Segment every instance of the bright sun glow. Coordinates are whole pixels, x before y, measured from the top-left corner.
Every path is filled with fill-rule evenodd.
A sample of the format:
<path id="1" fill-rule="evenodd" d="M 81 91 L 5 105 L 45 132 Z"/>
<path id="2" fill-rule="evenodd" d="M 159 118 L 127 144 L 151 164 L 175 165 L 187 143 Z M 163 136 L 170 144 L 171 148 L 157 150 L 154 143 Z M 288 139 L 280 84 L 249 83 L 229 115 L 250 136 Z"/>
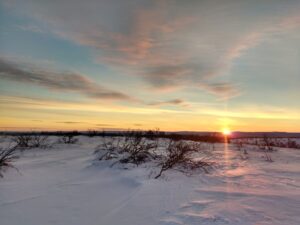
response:
<path id="1" fill-rule="evenodd" d="M 222 132 L 224 136 L 225 135 L 228 136 L 229 134 L 230 136 L 231 132 L 228 128 L 224 128 Z"/>

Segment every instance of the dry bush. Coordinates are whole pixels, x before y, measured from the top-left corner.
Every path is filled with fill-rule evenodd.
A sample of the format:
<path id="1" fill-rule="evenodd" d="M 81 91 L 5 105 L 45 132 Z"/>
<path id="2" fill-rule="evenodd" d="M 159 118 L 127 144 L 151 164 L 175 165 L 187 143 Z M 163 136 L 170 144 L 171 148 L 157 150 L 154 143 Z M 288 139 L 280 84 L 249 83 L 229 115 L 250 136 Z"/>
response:
<path id="1" fill-rule="evenodd" d="M 138 166 L 138 165 L 151 159 L 155 159 L 156 155 L 155 157 L 154 151 L 157 147 L 157 142 L 150 142 L 147 139 L 140 136 L 133 136 L 135 137 L 127 138 L 126 137 L 125 142 L 121 149 L 121 153 L 125 153 L 124 154 L 122 158 L 119 162 L 122 163 L 132 163 Z"/>
<path id="2" fill-rule="evenodd" d="M 248 139 L 243 138 L 243 143 L 246 144 L 250 145 L 254 145 L 258 146 L 260 150 L 266 150 L 270 152 L 272 151 L 276 151 L 277 150 L 276 147 L 285 148 L 289 148 L 300 149 L 300 145 L 299 143 L 298 145 L 296 141 L 291 139 L 292 138 L 276 137 L 271 137 L 267 134 L 263 134 L 265 135 L 261 137 L 251 138 L 246 138 Z M 237 138 L 234 142 L 238 141 L 238 139 Z"/>
<path id="3" fill-rule="evenodd" d="M 264 157 L 267 162 L 274 162 L 272 158 L 270 153 L 274 150 L 271 150 L 271 151 L 265 148 L 263 149 L 264 155 Z"/>
<path id="4" fill-rule="evenodd" d="M 19 148 L 37 148 L 39 147 L 44 148 L 49 147 L 48 138 L 50 137 L 43 135 L 35 134 L 29 135 L 23 134 L 19 134 L 21 135 L 14 136 L 12 139 L 13 142 L 17 144 L 15 145 Z"/>
<path id="5" fill-rule="evenodd" d="M 20 148 L 29 148 L 31 147 L 32 137 L 31 135 L 25 135 L 19 134 L 21 135 L 14 136 L 12 137 L 12 141 Z"/>
<path id="6" fill-rule="evenodd" d="M 205 157 L 199 158 L 198 156 L 197 161 L 194 157 L 194 153 L 198 153 L 203 150 L 202 149 L 200 145 L 180 141 L 174 142 L 176 141 L 170 141 L 169 144 L 166 149 L 166 155 L 162 156 L 162 160 L 159 164 L 161 167 L 160 171 L 156 177 L 155 175 L 155 179 L 159 178 L 162 174 L 164 172 L 167 170 L 172 169 L 176 169 L 182 172 L 186 173 L 192 171 L 196 169 L 200 169 L 206 172 L 208 172 L 208 168 L 211 168 L 214 163 L 208 161 L 203 158 Z"/>
<path id="7" fill-rule="evenodd" d="M 98 160 L 110 160 L 114 158 L 118 158 L 118 157 L 120 153 L 120 144 L 121 138 L 119 137 L 115 137 L 109 139 L 105 138 L 103 139 L 103 143 L 97 146 L 95 152 L 96 154 L 100 154 Z"/>
<path id="8" fill-rule="evenodd" d="M 274 146 L 279 146 L 278 140 L 276 143 L 276 139 L 272 138 L 265 134 L 262 138 L 252 138 L 252 140 L 250 139 L 236 140 L 234 143 L 236 147 L 239 151 L 242 151 L 243 149 L 243 153 L 241 156 L 242 159 L 248 159 L 248 153 L 246 149 L 244 146 L 245 144 L 252 145 L 256 145 L 258 148 L 258 150 L 262 151 L 264 155 L 265 160 L 269 162 L 273 162 L 273 160 L 271 156 L 271 153 L 277 150 L 277 149 L 274 148 Z"/>
<path id="9" fill-rule="evenodd" d="M 265 149 L 263 150 L 270 151 L 268 152 L 273 151 L 275 150 L 273 147 L 274 144 L 272 143 L 272 139 L 270 138 L 266 135 L 264 135 L 262 139 L 261 147 Z"/>
<path id="10" fill-rule="evenodd" d="M 237 140 L 239 141 L 235 141 L 234 144 L 236 148 L 238 151 L 242 151 L 244 144 L 242 140 Z"/>
<path id="11" fill-rule="evenodd" d="M 260 149 L 263 150 L 265 159 L 268 162 L 273 162 L 273 160 L 270 154 L 272 152 L 276 150 L 273 148 L 273 144 L 272 143 L 271 138 L 270 138 L 266 135 L 264 135 L 263 139 L 262 137 L 262 142 L 260 146 Z"/>
<path id="12" fill-rule="evenodd" d="M 167 170 L 172 169 L 178 170 L 187 174 L 191 173 L 198 169 L 207 172 L 209 168 L 212 168 L 213 162 L 207 160 L 208 153 L 204 155 L 204 150 L 200 143 L 180 141 L 170 141 L 167 145 L 164 151 L 160 151 L 158 155 L 157 150 L 159 144 L 158 140 L 152 140 L 139 136 L 128 136 L 116 138 L 104 139 L 102 144 L 98 146 L 95 151 L 98 160 L 113 160 L 112 167 L 117 163 L 126 164 L 133 164 L 137 166 L 143 163 L 151 161 L 158 162 L 158 164 L 161 168 L 159 174 L 154 178 L 157 179 Z"/>
<path id="13" fill-rule="evenodd" d="M 95 152 L 100 155 L 98 159 L 101 160 L 108 160 L 116 158 L 117 159 L 114 163 L 131 163 L 137 165 L 137 166 L 144 162 L 148 161 L 156 157 L 155 150 L 157 147 L 158 143 L 154 141 L 150 141 L 143 137 L 139 135 L 129 136 L 124 137 L 112 138 L 109 140 L 104 139 L 103 143 L 97 147 Z"/>
<path id="14" fill-rule="evenodd" d="M 17 169 L 12 165 L 12 161 L 16 158 L 16 154 L 17 146 L 16 144 L 15 146 L 6 148 L 7 149 L 0 149 L 0 177 L 3 177 L 2 171 L 6 169 L 7 168 L 13 168 Z"/>
<path id="15" fill-rule="evenodd" d="M 300 144 L 297 144 L 297 142 L 293 140 L 289 139 L 288 138 L 286 145 L 287 149 L 288 148 L 300 149 Z"/>
<path id="16" fill-rule="evenodd" d="M 34 135 L 32 136 L 31 137 L 31 141 L 30 146 L 34 148 L 44 148 L 49 147 L 49 143 L 48 142 L 49 136 L 41 135 Z"/>
<path id="17" fill-rule="evenodd" d="M 161 129 L 157 128 L 153 130 L 149 130 L 145 132 L 144 136 L 151 140 L 154 140 L 165 136 L 165 132 L 160 131 L 160 130 Z"/>
<path id="18" fill-rule="evenodd" d="M 64 135 L 60 137 L 59 141 L 60 143 L 69 144 L 74 144 L 78 142 L 78 139 L 74 137 L 76 136 L 76 135 L 72 133 L 68 133 L 70 134 L 64 134 Z"/>
<path id="19" fill-rule="evenodd" d="M 245 141 L 243 140 L 237 140 L 234 142 L 233 143 L 236 148 L 240 153 L 240 156 L 242 160 L 247 160 L 249 158 L 247 148 L 244 147 L 245 143 Z"/>
<path id="20" fill-rule="evenodd" d="M 265 160 L 268 162 L 274 162 L 269 152 L 265 150 L 264 152 L 265 156 Z"/>
<path id="21" fill-rule="evenodd" d="M 86 134 L 88 137 L 94 137 L 99 135 L 99 132 L 95 130 L 89 129 Z"/>

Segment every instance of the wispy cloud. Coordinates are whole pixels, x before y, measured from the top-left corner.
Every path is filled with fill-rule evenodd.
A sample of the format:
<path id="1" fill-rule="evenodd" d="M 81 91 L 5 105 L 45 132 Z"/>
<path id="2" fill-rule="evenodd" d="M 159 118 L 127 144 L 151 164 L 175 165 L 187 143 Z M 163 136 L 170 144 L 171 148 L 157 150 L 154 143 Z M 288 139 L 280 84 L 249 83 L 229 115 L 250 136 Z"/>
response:
<path id="1" fill-rule="evenodd" d="M 177 106 L 187 107 L 188 105 L 189 104 L 185 101 L 181 99 L 173 99 L 166 101 L 162 101 L 152 102 L 147 105 L 154 106 L 172 105 Z"/>
<path id="2" fill-rule="evenodd" d="M 30 65 L 24 65 L 17 62 L 9 61 L 3 58 L 0 58 L 0 75 L 1 79 L 4 79 L 22 83 L 30 84 L 45 87 L 51 90 L 57 91 L 70 92 L 75 92 L 86 96 L 90 98 L 99 99 L 122 100 L 132 100 L 132 98 L 127 95 L 123 93 L 106 88 L 99 85 L 82 74 L 70 72 L 56 72 L 42 68 L 37 68 Z"/>
<path id="3" fill-rule="evenodd" d="M 114 127 L 114 125 L 112 124 L 105 124 L 101 123 L 103 124 L 94 124 L 98 127 Z"/>
<path id="4" fill-rule="evenodd" d="M 35 25 L 28 24 L 26 25 L 17 25 L 16 27 L 21 30 L 26 31 L 38 33 L 45 33 L 47 32 L 40 27 Z"/>
<path id="5" fill-rule="evenodd" d="M 289 109 L 273 107 L 271 106 L 261 106 L 249 105 L 247 106 L 241 106 L 237 109 L 235 108 L 227 109 L 227 110 L 216 108 L 208 107 L 203 110 L 202 110 L 198 112 L 201 113 L 212 116 L 217 116 L 220 118 L 224 118 L 228 119 L 229 118 L 252 119 L 276 120 L 299 120 L 300 118 L 299 110 L 290 108 Z M 196 111 L 192 112 L 196 114 Z"/>
<path id="6" fill-rule="evenodd" d="M 199 85 L 199 87 L 205 90 L 209 93 L 213 94 L 219 97 L 219 100 L 226 100 L 240 95 L 241 93 L 241 91 L 238 86 L 227 82 L 220 82 L 218 83 L 203 83 Z"/>
<path id="7" fill-rule="evenodd" d="M 0 106 L 4 109 L 12 109 L 33 110 L 58 112 L 59 111 L 68 111 L 71 115 L 75 112 L 101 113 L 115 113 L 130 114 L 153 115 L 163 113 L 180 113 L 180 110 L 172 110 L 149 107 L 138 107 L 117 105 L 105 104 L 101 107 L 96 103 L 92 101 L 88 102 L 74 102 L 50 100 L 49 99 L 41 98 L 22 97 L 16 96 L 0 96 Z"/>
<path id="8" fill-rule="evenodd" d="M 86 122 L 72 121 L 59 121 L 55 123 L 69 124 L 82 124 Z"/>

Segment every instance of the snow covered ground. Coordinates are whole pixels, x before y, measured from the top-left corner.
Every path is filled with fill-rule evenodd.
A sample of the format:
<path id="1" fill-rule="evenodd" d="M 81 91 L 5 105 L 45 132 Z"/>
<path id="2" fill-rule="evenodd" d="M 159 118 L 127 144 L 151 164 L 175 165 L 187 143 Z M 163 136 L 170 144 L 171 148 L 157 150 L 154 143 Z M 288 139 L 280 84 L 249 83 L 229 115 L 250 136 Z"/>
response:
<path id="1" fill-rule="evenodd" d="M 168 171 L 159 179 L 152 179 L 158 168 L 153 165 L 142 165 L 136 168 L 122 169 L 116 167 L 110 168 L 106 162 L 96 162 L 94 153 L 95 147 L 101 143 L 102 137 L 80 137 L 79 144 L 56 144 L 50 149 L 31 149 L 23 152 L 13 164 L 20 170 L 9 169 L 4 174 L 4 178 L 0 178 L 0 225 L 48 225 L 52 224 L 67 225 L 198 225 L 202 224 L 257 225 L 300 225 L 300 151 L 295 149 L 286 149 L 282 148 L 275 152 L 271 153 L 272 163 L 265 161 L 263 152 L 248 148 L 249 159 L 242 160 L 239 151 L 235 150 L 233 145 L 217 144 L 215 149 L 212 153 L 214 158 L 218 163 L 215 169 L 208 174 L 202 173 L 187 176 L 177 171 Z M 208 144 L 206 148 L 211 149 Z"/>
<path id="2" fill-rule="evenodd" d="M 267 140 L 270 144 L 270 145 L 275 147 L 292 148 L 300 149 L 300 138 L 267 138 Z M 264 138 L 234 138 L 236 139 L 231 139 L 231 143 L 241 143 L 250 145 L 254 145 L 258 146 L 266 144 L 265 143 Z"/>

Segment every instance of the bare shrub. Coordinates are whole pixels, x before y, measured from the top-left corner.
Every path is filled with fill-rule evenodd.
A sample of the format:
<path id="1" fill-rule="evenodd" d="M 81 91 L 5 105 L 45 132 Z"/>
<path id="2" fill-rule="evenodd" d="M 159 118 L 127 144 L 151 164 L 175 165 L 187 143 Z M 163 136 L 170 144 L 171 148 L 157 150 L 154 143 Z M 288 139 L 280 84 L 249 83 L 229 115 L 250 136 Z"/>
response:
<path id="1" fill-rule="evenodd" d="M 157 147 L 158 143 L 154 141 L 150 141 L 143 137 L 139 135 L 132 135 L 130 136 L 114 138 L 109 140 L 104 139 L 103 143 L 97 147 L 95 153 L 101 154 L 98 160 L 108 160 L 116 158 L 118 159 L 112 165 L 112 166 L 117 163 L 130 163 L 134 164 L 138 166 L 140 164 L 156 157 L 155 150 Z"/>
<path id="2" fill-rule="evenodd" d="M 243 151 L 240 152 L 240 156 L 241 160 L 248 160 L 249 158 L 249 156 L 246 148 L 244 148 Z"/>
<path id="3" fill-rule="evenodd" d="M 211 162 L 204 160 L 204 157 L 195 159 L 193 156 L 194 153 L 201 151 L 201 148 L 197 145 L 181 141 L 176 142 L 172 141 L 170 141 L 166 149 L 166 155 L 162 157 L 162 161 L 159 164 L 161 167 L 160 171 L 156 177 L 155 175 L 155 179 L 159 178 L 162 174 L 164 172 L 170 169 L 176 169 L 181 171 L 182 172 L 186 172 L 191 171 L 196 169 L 200 169 L 206 172 L 208 172 L 208 168 L 212 167 L 213 162 Z"/>
<path id="4" fill-rule="evenodd" d="M 263 150 L 264 152 L 265 160 L 268 162 L 274 162 L 271 156 L 269 151 L 265 149 Z"/>
<path id="5" fill-rule="evenodd" d="M 289 139 L 288 138 L 286 145 L 287 149 L 288 148 L 300 149 L 300 145 L 298 145 L 296 141 Z"/>
<path id="6" fill-rule="evenodd" d="M 31 146 L 32 141 L 32 137 L 31 135 L 19 134 L 21 135 L 14 136 L 12 137 L 12 141 L 16 143 L 17 147 L 22 148 L 30 148 Z"/>
<path id="7" fill-rule="evenodd" d="M 145 132 L 144 136 L 150 139 L 150 140 L 154 140 L 160 137 L 166 136 L 165 135 L 165 133 L 159 130 L 161 129 L 157 128 L 153 130 L 149 130 Z"/>
<path id="8" fill-rule="evenodd" d="M 244 144 L 242 140 L 238 140 L 234 142 L 234 144 L 237 150 L 240 151 L 243 149 Z"/>
<path id="9" fill-rule="evenodd" d="M 154 152 L 149 151 L 157 148 L 157 143 L 153 142 L 149 143 L 146 138 L 144 138 L 140 136 L 135 136 L 130 138 L 126 138 L 125 142 L 121 149 L 122 149 L 121 153 L 125 153 L 121 160 L 120 158 L 120 163 L 132 163 L 138 166 L 140 164 L 149 160 L 150 159 L 154 159 L 156 155 L 152 153 Z"/>
<path id="10" fill-rule="evenodd" d="M 88 134 L 86 135 L 90 137 L 94 137 L 100 134 L 99 133 L 99 132 L 95 130 L 89 129 L 86 134 Z"/>
<path id="11" fill-rule="evenodd" d="M 178 170 L 187 174 L 191 173 L 197 169 L 207 172 L 210 167 L 215 163 L 207 160 L 206 161 L 208 153 L 203 156 L 204 150 L 202 147 L 201 143 L 180 141 L 170 141 L 164 150 L 158 153 L 158 148 L 159 144 L 158 139 L 154 141 L 138 135 L 136 136 L 129 136 L 116 138 L 108 140 L 104 139 L 102 144 L 98 146 L 95 151 L 98 160 L 113 160 L 112 166 L 118 163 L 125 164 L 133 164 L 137 166 L 143 163 L 151 161 L 158 162 L 161 168 L 159 174 L 154 178 L 157 179 L 167 170 L 172 169 Z M 195 156 L 194 153 L 198 153 Z"/>
<path id="12" fill-rule="evenodd" d="M 264 135 L 262 139 L 262 143 L 261 144 L 260 149 L 263 150 L 265 159 L 267 162 L 273 162 L 272 158 L 270 154 L 272 152 L 276 150 L 273 148 L 273 144 L 272 143 L 271 138 L 270 138 L 266 135 Z"/>
<path id="13" fill-rule="evenodd" d="M 10 167 L 10 168 L 14 168 L 17 169 L 12 165 L 12 161 L 16 158 L 16 155 L 17 145 L 16 145 L 12 147 L 8 147 L 7 149 L 0 149 L 0 177 L 3 177 L 2 171 Z"/>
<path id="14" fill-rule="evenodd" d="M 257 147 L 261 150 L 266 150 L 270 152 L 272 151 L 276 151 L 277 150 L 276 147 L 281 148 L 291 148 L 298 149 L 300 148 L 300 144 L 299 144 L 294 140 L 290 138 L 280 137 L 271 137 L 270 135 L 266 134 L 265 134 L 261 137 L 246 138 L 234 139 L 233 143 L 235 143 L 240 140 L 243 140 L 243 143 L 248 145 L 252 145 L 259 146 Z"/>
<path id="15" fill-rule="evenodd" d="M 93 153 L 100 154 L 99 158 L 97 158 L 101 161 L 102 160 L 110 160 L 114 158 L 118 158 L 118 157 L 120 150 L 120 137 L 117 137 L 109 139 L 104 138 L 102 144 L 97 146 L 95 152 Z"/>
<path id="16" fill-rule="evenodd" d="M 261 148 L 261 149 L 271 152 L 269 151 L 274 151 L 275 149 L 273 148 L 274 144 L 272 141 L 272 139 L 266 135 L 264 135 L 262 139 Z"/>
<path id="17" fill-rule="evenodd" d="M 44 148 L 49 147 L 48 139 L 49 137 L 45 135 L 35 134 L 19 134 L 21 135 L 14 136 L 12 139 L 13 142 L 17 144 L 15 145 L 19 148 L 25 149 L 26 148 L 36 148 L 40 147 Z"/>
<path id="18" fill-rule="evenodd" d="M 43 135 L 33 135 L 32 137 L 31 135 L 30 147 L 37 148 L 44 148 L 49 147 L 48 138 L 50 137 Z"/>
<path id="19" fill-rule="evenodd" d="M 76 135 L 72 133 L 67 133 L 69 134 L 64 134 L 64 135 L 60 137 L 59 142 L 66 144 L 74 144 L 78 142 L 78 139 L 74 137 L 76 136 Z"/>
<path id="20" fill-rule="evenodd" d="M 249 158 L 247 148 L 244 147 L 244 141 L 242 140 L 235 140 L 237 141 L 233 142 L 235 147 L 236 147 L 236 148 L 240 153 L 240 158 L 243 160 L 247 160 Z"/>
<path id="21" fill-rule="evenodd" d="M 266 151 L 264 151 L 265 155 L 265 158 L 267 162 L 274 162 L 270 154 L 271 153 L 269 153 Z"/>

